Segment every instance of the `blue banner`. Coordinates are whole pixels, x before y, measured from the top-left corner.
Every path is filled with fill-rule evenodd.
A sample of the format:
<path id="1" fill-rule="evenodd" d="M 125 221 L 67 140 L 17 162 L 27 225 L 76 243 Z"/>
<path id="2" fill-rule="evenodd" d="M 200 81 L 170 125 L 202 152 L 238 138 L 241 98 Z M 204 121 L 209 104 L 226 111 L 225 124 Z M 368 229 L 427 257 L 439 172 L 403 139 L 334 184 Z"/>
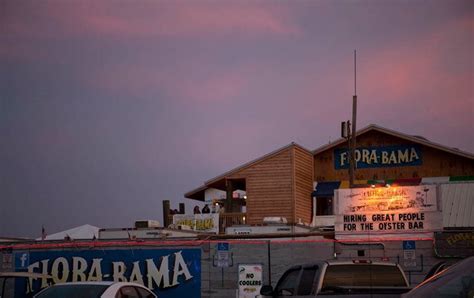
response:
<path id="1" fill-rule="evenodd" d="M 192 249 L 133 249 L 57 251 L 19 251 L 14 253 L 16 271 L 28 271 L 52 275 L 54 283 L 77 281 L 119 281 L 134 282 L 142 284 L 150 289 L 161 298 L 184 297 L 201 297 L 201 249 L 194 248 Z M 15 297 L 29 297 L 48 285 L 47 280 L 32 280 L 32 288 L 28 289 L 26 280 L 17 280 L 15 284 Z M 29 264 L 26 269 L 25 264 Z"/>
<path id="2" fill-rule="evenodd" d="M 422 151 L 420 146 L 416 145 L 411 145 L 407 146 L 398 146 L 376 147 L 361 147 L 356 149 L 355 152 L 356 168 L 368 168 L 391 167 L 414 166 L 422 165 Z M 343 169 L 348 169 L 349 165 L 349 156 L 347 148 L 339 148 L 334 150 L 334 166 L 336 170 Z"/>

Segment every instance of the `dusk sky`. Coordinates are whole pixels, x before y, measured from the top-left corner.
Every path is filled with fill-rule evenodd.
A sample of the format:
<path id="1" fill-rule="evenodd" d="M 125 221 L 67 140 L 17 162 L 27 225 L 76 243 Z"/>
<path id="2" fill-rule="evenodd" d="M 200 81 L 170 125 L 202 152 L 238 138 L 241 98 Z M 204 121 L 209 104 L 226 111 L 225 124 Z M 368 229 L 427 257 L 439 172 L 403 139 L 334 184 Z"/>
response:
<path id="1" fill-rule="evenodd" d="M 77 1 L 32 1 L 1 0 L 0 5 L 0 198 L 0 237 L 40 237 L 42 224 L 50 234 L 87 223 L 103 228 L 131 227 L 136 219 L 162 219 L 162 200 L 171 200 L 172 208 L 185 201 L 188 213 L 196 203 L 184 198 L 184 193 L 202 185 L 204 181 L 292 142 L 313 150 L 339 138 L 341 121 L 350 119 L 354 88 L 353 51 L 357 50 L 358 129 L 373 124 L 408 134 L 423 136 L 431 141 L 474 153 L 474 1 L 383 1 Z"/>

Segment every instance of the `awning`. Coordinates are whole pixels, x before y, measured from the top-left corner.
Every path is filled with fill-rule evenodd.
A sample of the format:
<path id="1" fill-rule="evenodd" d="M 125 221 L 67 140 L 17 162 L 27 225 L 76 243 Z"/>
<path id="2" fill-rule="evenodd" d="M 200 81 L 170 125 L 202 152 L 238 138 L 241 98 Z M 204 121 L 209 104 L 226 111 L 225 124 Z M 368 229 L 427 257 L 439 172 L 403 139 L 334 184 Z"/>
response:
<path id="1" fill-rule="evenodd" d="M 312 192 L 312 196 L 315 197 L 323 197 L 334 196 L 334 190 L 339 188 L 339 187 L 341 183 L 340 181 L 335 181 L 331 182 L 318 182 L 316 188 L 316 190 Z"/>

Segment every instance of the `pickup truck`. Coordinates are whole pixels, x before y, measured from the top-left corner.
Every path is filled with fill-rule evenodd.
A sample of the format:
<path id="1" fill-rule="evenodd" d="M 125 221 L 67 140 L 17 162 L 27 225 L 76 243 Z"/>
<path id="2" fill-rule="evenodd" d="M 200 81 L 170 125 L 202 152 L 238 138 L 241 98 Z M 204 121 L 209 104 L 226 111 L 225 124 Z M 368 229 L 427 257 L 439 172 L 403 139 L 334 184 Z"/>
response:
<path id="1" fill-rule="evenodd" d="M 356 260 L 357 261 L 322 261 L 315 263 L 294 266 L 288 269 L 282 276 L 277 283 L 274 290 L 271 285 L 266 285 L 261 288 L 260 294 L 265 297 L 285 297 L 283 296 L 303 297 L 325 295 L 360 297 L 391 297 L 389 296 L 397 297 L 410 290 L 407 279 L 402 269 L 397 264 L 385 262 L 376 262 Z"/>

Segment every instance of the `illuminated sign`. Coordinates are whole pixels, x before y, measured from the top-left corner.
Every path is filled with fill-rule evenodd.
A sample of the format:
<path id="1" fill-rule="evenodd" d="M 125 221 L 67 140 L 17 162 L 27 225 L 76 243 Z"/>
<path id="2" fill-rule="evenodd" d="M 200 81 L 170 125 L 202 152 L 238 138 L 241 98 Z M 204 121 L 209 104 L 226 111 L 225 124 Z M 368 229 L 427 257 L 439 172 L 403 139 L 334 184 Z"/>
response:
<path id="1" fill-rule="evenodd" d="M 442 222 L 441 218 L 441 214 L 438 210 L 436 185 L 422 185 L 421 186 L 368 188 L 342 189 L 336 190 L 336 200 L 335 205 L 336 220 L 335 229 L 336 233 L 368 233 L 372 232 L 381 233 L 402 233 L 425 232 L 441 229 Z"/>
<path id="2" fill-rule="evenodd" d="M 378 147 L 366 147 L 356 148 L 355 153 L 355 159 L 357 163 L 357 168 L 371 168 L 384 167 L 407 166 L 415 166 L 422 165 L 422 151 L 420 146 L 414 145 L 410 146 L 400 146 Z M 347 148 L 334 149 L 334 165 L 335 169 L 348 169 L 349 165 L 349 157 Z"/>

